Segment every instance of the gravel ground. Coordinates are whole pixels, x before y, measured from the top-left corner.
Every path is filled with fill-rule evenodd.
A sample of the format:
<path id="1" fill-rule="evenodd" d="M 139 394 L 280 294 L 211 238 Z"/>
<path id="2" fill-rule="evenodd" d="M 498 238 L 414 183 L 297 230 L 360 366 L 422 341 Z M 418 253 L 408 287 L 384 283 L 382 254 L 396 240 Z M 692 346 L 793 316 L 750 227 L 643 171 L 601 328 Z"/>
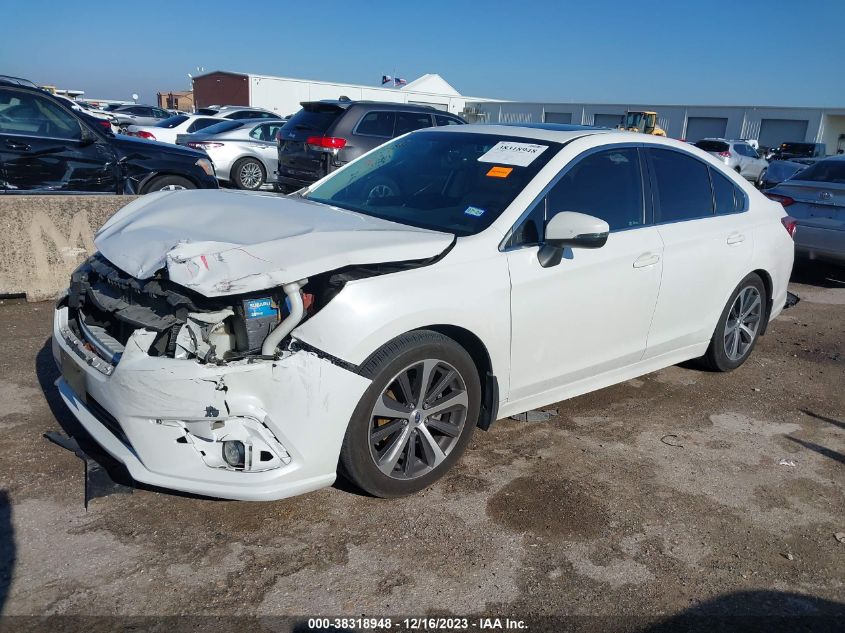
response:
<path id="1" fill-rule="evenodd" d="M 338 615 L 513 614 L 636 617 L 639 624 L 658 623 L 683 614 L 845 616 L 845 545 L 835 538 L 845 527 L 845 269 L 799 268 L 791 288 L 803 301 L 773 322 L 748 363 L 731 374 L 708 373 L 689 366 L 676 366 L 556 405 L 556 414 L 548 422 L 499 421 L 489 433 L 477 431 L 463 461 L 435 486 L 409 499 L 381 500 L 361 496 L 342 484 L 290 500 L 262 503 L 219 501 L 144 489 L 94 499 L 85 511 L 83 466 L 78 457 L 42 439 L 42 433 L 75 425 L 51 386 L 56 377 L 48 345 L 52 305 L 5 302 L 0 308 L 5 352 L 0 360 L 0 426 L 5 441 L 0 444 L 0 607 L 5 615 L 50 614 L 145 615 Z"/>

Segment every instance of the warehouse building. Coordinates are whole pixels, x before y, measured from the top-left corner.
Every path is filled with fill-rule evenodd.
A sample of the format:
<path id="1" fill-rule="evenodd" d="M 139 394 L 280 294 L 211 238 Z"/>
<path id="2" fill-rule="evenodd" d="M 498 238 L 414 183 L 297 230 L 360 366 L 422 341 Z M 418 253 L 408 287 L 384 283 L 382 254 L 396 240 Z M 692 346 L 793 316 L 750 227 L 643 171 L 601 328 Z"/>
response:
<path id="1" fill-rule="evenodd" d="M 372 86 L 221 71 L 215 71 L 192 78 L 195 108 L 226 104 L 259 107 L 276 112 L 283 116 L 291 114 L 299 110 L 301 102 L 334 99 L 344 96 L 352 100 L 367 100 L 428 105 L 457 114 L 463 111 L 468 99 L 481 104 L 488 99 L 463 96 L 438 74 L 428 74 L 399 87 Z"/>
<path id="2" fill-rule="evenodd" d="M 817 142 L 826 144 L 828 154 L 835 154 L 839 150 L 845 150 L 845 108 L 818 108 L 750 106 L 717 106 L 561 103 L 468 101 L 465 114 L 469 121 L 490 123 L 515 123 L 538 122 L 566 123 L 612 127 L 618 126 L 627 110 L 657 111 L 659 124 L 670 137 L 694 142 L 706 137 L 719 137 L 737 139 L 756 139 L 761 147 L 773 147 L 785 142 Z"/>

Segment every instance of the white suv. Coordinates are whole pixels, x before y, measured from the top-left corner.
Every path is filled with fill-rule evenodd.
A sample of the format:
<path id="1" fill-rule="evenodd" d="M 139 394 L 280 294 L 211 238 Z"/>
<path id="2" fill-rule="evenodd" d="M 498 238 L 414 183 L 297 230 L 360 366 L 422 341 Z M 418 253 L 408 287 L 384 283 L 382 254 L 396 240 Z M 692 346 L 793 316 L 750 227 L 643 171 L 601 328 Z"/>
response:
<path id="1" fill-rule="evenodd" d="M 745 178 L 755 183 L 759 188 L 762 183 L 768 163 L 748 141 L 729 140 L 718 138 L 707 138 L 696 142 L 695 146 L 709 153 Z"/>

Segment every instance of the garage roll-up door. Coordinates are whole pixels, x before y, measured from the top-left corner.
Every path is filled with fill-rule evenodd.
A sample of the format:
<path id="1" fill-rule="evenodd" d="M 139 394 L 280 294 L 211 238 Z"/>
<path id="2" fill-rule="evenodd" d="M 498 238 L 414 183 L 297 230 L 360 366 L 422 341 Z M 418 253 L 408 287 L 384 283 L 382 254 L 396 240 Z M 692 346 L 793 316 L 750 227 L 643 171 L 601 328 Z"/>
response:
<path id="1" fill-rule="evenodd" d="M 615 128 L 620 125 L 624 116 L 623 114 L 597 114 L 594 115 L 594 125 L 602 127 Z"/>
<path id="2" fill-rule="evenodd" d="M 758 139 L 759 145 L 766 147 L 776 147 L 785 142 L 804 142 L 806 137 L 808 126 L 808 120 L 768 119 L 761 119 L 760 133 Z"/>
<path id="3" fill-rule="evenodd" d="M 685 140 L 689 142 L 696 142 L 704 138 L 724 138 L 726 131 L 728 119 L 715 117 L 689 117 L 687 120 L 687 126 Z"/>
<path id="4" fill-rule="evenodd" d="M 549 123 L 572 124 L 572 113 L 545 112 L 544 115 L 544 122 Z"/>

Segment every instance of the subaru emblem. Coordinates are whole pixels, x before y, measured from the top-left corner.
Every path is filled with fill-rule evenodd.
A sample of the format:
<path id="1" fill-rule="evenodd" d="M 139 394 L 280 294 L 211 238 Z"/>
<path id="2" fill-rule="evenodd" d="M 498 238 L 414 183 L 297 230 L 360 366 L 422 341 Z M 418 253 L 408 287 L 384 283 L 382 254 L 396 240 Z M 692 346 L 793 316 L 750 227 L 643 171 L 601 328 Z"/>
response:
<path id="1" fill-rule="evenodd" d="M 832 199 L 832 195 L 830 192 L 826 191 L 821 191 L 819 194 L 819 198 L 823 200 L 828 200 Z"/>

